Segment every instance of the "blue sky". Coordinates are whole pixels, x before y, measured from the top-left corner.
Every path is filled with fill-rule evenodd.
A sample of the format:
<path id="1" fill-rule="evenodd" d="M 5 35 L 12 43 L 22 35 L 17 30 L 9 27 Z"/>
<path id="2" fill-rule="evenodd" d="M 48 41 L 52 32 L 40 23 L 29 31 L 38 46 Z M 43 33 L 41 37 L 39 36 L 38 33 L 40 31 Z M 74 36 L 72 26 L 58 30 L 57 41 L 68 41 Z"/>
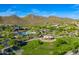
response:
<path id="1" fill-rule="evenodd" d="M 14 15 L 21 16 L 25 16 L 29 14 L 33 14 L 41 16 L 47 16 L 45 17 L 52 16 L 56 16 L 63 17 L 74 18 L 79 19 L 79 5 L 77 4 L 0 4 L 0 16 L 7 16 Z"/>

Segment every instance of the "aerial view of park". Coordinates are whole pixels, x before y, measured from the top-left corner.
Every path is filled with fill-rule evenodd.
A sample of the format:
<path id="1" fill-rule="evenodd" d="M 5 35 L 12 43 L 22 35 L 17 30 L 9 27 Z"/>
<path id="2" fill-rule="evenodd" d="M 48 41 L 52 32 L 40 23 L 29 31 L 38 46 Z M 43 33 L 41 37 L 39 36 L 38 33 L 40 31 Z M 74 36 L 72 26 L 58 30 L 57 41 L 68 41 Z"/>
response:
<path id="1" fill-rule="evenodd" d="M 0 55 L 79 55 L 79 5 L 77 4 L 0 4 Z"/>

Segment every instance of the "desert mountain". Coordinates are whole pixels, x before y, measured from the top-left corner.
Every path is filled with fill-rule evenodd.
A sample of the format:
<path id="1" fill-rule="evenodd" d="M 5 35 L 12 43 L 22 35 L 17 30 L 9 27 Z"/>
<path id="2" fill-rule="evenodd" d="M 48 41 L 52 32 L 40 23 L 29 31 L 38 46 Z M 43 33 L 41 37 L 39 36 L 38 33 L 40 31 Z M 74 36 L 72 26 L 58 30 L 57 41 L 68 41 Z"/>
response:
<path id="1" fill-rule="evenodd" d="M 24 17 L 19 17 L 15 15 L 9 16 L 0 16 L 0 24 L 25 24 L 30 25 L 28 24 L 33 25 L 38 25 L 51 24 L 61 24 L 66 23 L 64 24 L 68 23 L 66 24 L 72 24 L 74 22 L 78 22 L 78 20 L 76 20 L 69 18 L 64 18 L 53 16 L 46 17 L 34 15 L 33 14 L 29 14 L 31 15 L 28 15 Z"/>

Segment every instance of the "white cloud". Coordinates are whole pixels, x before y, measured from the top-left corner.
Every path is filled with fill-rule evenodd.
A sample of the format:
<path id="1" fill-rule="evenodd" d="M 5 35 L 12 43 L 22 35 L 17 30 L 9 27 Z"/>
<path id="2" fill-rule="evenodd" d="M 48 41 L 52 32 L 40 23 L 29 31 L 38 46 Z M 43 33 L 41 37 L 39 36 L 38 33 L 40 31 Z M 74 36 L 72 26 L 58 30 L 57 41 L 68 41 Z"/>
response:
<path id="1" fill-rule="evenodd" d="M 72 8 L 79 9 L 79 4 L 76 4 L 72 6 Z"/>
<path id="2" fill-rule="evenodd" d="M 37 9 L 32 9 L 30 13 L 27 14 L 32 14 L 41 16 L 45 16 L 48 17 L 49 16 L 56 15 L 56 12 L 54 11 L 41 11 Z"/>
<path id="3" fill-rule="evenodd" d="M 42 16 L 54 16 L 65 17 L 77 19 L 79 19 L 79 4 L 76 4 L 71 7 L 72 8 L 74 9 L 74 11 L 69 13 L 70 12 L 66 13 L 65 12 L 59 13 L 61 12 L 58 13 L 54 11 L 43 11 L 36 9 L 31 9 L 33 10 L 29 13 Z"/>
<path id="4" fill-rule="evenodd" d="M 3 16 L 7 16 L 11 15 L 16 14 L 16 11 L 13 11 L 10 9 L 7 10 L 3 12 L 0 12 L 0 15 Z"/>
<path id="5" fill-rule="evenodd" d="M 74 11 L 68 14 L 68 17 L 76 19 L 79 19 L 79 4 L 76 4 L 71 7 Z"/>
<path id="6" fill-rule="evenodd" d="M 0 16 L 5 16 L 16 15 L 19 11 L 14 10 L 17 8 L 14 6 L 12 6 L 12 7 L 6 10 L 7 11 L 0 12 Z"/>

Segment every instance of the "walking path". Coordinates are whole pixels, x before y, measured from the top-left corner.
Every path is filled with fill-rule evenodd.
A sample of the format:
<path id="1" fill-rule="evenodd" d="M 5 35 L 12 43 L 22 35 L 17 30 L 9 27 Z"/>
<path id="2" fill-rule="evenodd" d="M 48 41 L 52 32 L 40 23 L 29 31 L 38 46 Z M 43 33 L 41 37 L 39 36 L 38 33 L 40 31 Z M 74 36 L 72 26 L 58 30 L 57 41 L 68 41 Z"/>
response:
<path id="1" fill-rule="evenodd" d="M 34 38 L 27 41 L 37 40 L 41 40 L 43 42 L 53 42 L 57 40 L 55 39 L 51 39 L 53 40 L 48 39 L 46 40 L 42 38 Z"/>
<path id="2" fill-rule="evenodd" d="M 22 55 L 23 50 L 21 49 L 19 50 L 18 50 L 14 53 L 17 55 Z"/>

